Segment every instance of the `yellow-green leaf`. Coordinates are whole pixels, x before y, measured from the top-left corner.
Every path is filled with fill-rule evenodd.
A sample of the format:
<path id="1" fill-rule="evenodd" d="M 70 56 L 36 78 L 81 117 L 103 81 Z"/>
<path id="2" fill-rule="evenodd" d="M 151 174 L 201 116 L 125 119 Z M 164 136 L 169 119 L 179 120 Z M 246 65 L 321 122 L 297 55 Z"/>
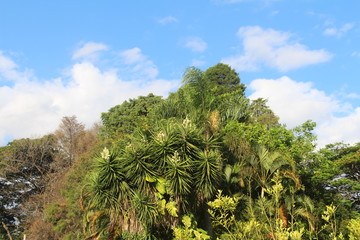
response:
<path id="1" fill-rule="evenodd" d="M 178 217 L 176 203 L 177 202 L 171 201 L 166 204 L 166 208 L 168 212 L 171 216 Z"/>

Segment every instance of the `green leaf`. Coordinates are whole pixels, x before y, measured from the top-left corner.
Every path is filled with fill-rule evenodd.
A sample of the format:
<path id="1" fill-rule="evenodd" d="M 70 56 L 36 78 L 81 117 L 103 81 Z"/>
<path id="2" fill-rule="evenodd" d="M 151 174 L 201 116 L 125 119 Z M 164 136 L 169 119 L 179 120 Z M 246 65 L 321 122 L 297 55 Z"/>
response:
<path id="1" fill-rule="evenodd" d="M 190 217 L 186 215 L 184 217 L 183 215 L 182 222 L 186 228 L 190 228 L 192 223 L 192 221 L 191 217 Z"/>
<path id="2" fill-rule="evenodd" d="M 177 210 L 176 202 L 172 201 L 171 201 L 166 204 L 166 208 L 168 212 L 171 216 L 178 217 Z"/>
<path id="3" fill-rule="evenodd" d="M 146 177 L 146 181 L 149 182 L 155 182 L 158 180 L 154 177 L 152 177 L 148 175 Z"/>
<path id="4" fill-rule="evenodd" d="M 157 182 L 156 184 L 156 188 L 159 193 L 163 195 L 164 194 L 166 193 L 166 188 L 165 183 Z"/>
<path id="5" fill-rule="evenodd" d="M 166 200 L 164 199 L 162 199 L 158 201 L 158 205 L 159 211 L 162 215 L 165 215 L 166 204 Z"/>

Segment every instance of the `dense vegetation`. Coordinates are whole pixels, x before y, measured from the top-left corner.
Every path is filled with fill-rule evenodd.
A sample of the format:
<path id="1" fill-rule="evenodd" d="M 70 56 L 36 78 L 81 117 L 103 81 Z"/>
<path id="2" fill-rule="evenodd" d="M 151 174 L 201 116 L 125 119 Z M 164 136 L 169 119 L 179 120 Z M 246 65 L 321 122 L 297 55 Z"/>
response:
<path id="1" fill-rule="evenodd" d="M 87 130 L 77 120 L 75 116 L 63 118 L 59 127 L 54 133 L 37 139 L 25 139 L 15 140 L 0 149 L 0 239 L 22 239 L 25 234 L 30 239 L 184 239 L 350 239 L 360 239 L 360 143 L 352 146 L 341 143 L 334 143 L 316 151 L 316 137 L 312 132 L 316 124 L 310 120 L 291 130 L 279 123 L 279 119 L 262 98 L 250 102 L 244 94 L 245 88 L 236 72 L 228 66 L 220 63 L 204 71 L 196 68 L 188 68 L 184 74 L 182 87 L 165 99 L 151 94 L 124 102 L 101 115 L 102 124 Z"/>

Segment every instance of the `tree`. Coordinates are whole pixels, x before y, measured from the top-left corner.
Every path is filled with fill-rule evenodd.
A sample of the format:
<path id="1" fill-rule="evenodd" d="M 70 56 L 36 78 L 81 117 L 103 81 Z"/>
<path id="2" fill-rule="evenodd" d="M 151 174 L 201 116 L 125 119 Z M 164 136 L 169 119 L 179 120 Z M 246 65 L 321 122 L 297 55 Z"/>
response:
<path id="1" fill-rule="evenodd" d="M 203 216 L 206 212 L 204 208 L 205 202 L 213 196 L 220 182 L 221 174 L 221 156 L 214 146 L 215 142 L 207 140 L 203 136 L 202 131 L 188 120 L 181 122 L 171 119 L 162 122 L 153 131 L 147 132 L 138 131 L 128 139 L 124 139 L 126 147 L 117 152 L 113 149 L 104 151 L 99 161 L 94 181 L 89 194 L 92 198 L 90 205 L 96 206 L 97 211 L 109 210 L 108 215 L 110 219 L 108 227 L 114 226 L 113 230 L 120 229 L 134 233 L 143 230 L 149 235 L 156 234 L 156 229 L 160 229 L 164 232 L 171 233 L 171 228 L 179 223 L 179 217 L 188 213 L 195 212 Z M 124 219 L 114 223 L 111 219 Z M 196 205 L 192 204 L 197 201 Z"/>
<path id="2" fill-rule="evenodd" d="M 187 95 L 186 99 L 190 101 L 188 104 L 191 110 L 190 113 L 193 120 L 197 120 L 198 123 L 202 123 L 208 119 L 209 115 L 216 107 L 215 103 L 216 96 L 211 93 L 211 88 L 210 81 L 204 77 L 204 73 L 199 69 L 194 67 L 190 67 L 184 72 L 183 81 L 183 85 L 184 91 Z"/>
<path id="3" fill-rule="evenodd" d="M 209 128 L 214 133 L 214 125 L 220 126 L 218 125 L 229 120 L 244 121 L 248 118 L 248 106 L 249 102 L 244 95 L 245 86 L 241 83 L 237 73 L 227 65 L 220 63 L 212 67 L 211 67 L 204 72 L 197 68 L 193 67 L 187 69 L 184 74 L 182 88 L 185 93 L 184 99 L 189 101 L 188 104 L 190 110 L 187 115 L 198 124 L 203 125 L 205 131 L 209 132 Z"/>
<path id="4" fill-rule="evenodd" d="M 245 90 L 245 85 L 240 83 L 240 79 L 237 72 L 229 66 L 225 64 L 221 63 L 219 63 L 207 69 L 204 73 L 204 78 L 208 81 L 210 82 L 211 88 L 212 93 L 217 96 L 220 95 L 230 93 L 237 91 L 241 92 L 243 95 Z"/>
<path id="5" fill-rule="evenodd" d="M 252 101 L 249 108 L 250 108 L 250 121 L 257 122 L 258 122 L 265 125 L 269 127 L 274 126 L 278 124 L 279 117 L 275 115 L 273 111 L 267 106 L 267 100 L 262 98 L 259 98 Z"/>
<path id="6" fill-rule="evenodd" d="M 267 187 L 274 175 L 276 171 L 282 170 L 284 166 L 288 168 L 294 167 L 294 163 L 289 159 L 283 157 L 277 152 L 270 152 L 264 147 L 260 145 L 256 145 L 254 153 L 248 159 L 249 166 L 252 168 L 253 175 L 251 176 L 258 184 L 261 189 L 261 194 L 259 195 L 263 198 Z"/>
<path id="7" fill-rule="evenodd" d="M 331 192 L 337 193 L 340 198 L 349 201 L 352 209 L 359 211 L 360 207 L 360 198 L 359 194 L 360 188 L 360 145 L 359 143 L 352 146 L 346 145 L 342 143 L 328 144 L 325 148 L 319 150 L 319 155 L 315 162 L 311 164 L 313 176 L 312 177 L 313 181 L 320 183 Z"/>
<path id="8" fill-rule="evenodd" d="M 278 123 L 278 118 L 266 104 L 266 99 L 257 99 L 251 103 L 244 95 L 245 88 L 236 72 L 226 65 L 218 64 L 205 71 L 191 67 L 185 72 L 182 87 L 166 99 L 152 95 L 129 100 L 102 114 L 103 125 L 101 130 L 105 141 L 93 149 L 96 155 L 83 155 L 68 167 L 69 171 L 64 178 L 61 201 L 50 204 L 46 207 L 44 219 L 50 224 L 39 230 L 39 234 L 52 227 L 52 233 L 43 236 L 66 239 L 156 239 L 187 238 L 252 239 L 326 239 L 332 230 L 338 237 L 338 230 L 329 227 L 351 215 L 347 206 L 349 198 L 358 196 L 358 164 L 359 146 L 351 149 L 346 146 L 333 146 L 319 154 L 313 153 L 315 137 L 312 132 L 316 124 L 309 121 L 291 130 Z M 76 155 L 87 150 L 82 147 L 90 145 L 83 128 L 72 151 Z M 331 215 L 325 209 L 330 202 L 334 200 L 339 213 L 331 213 L 333 223 L 325 219 Z M 352 223 L 349 229 L 355 237 L 356 224 Z M 303 193 L 316 198 L 314 203 Z M 6 187 L 6 182 L 0 180 L 0 187 Z M 337 196 L 327 192 L 340 192 Z"/>
<path id="9" fill-rule="evenodd" d="M 53 135 L 48 135 L 41 138 L 35 139 L 25 139 L 15 140 L 9 143 L 7 147 L 2 147 L 0 151 L 0 221 L 9 226 L 10 231 L 16 236 L 22 228 L 27 219 L 31 216 L 38 214 L 43 203 L 29 201 L 30 198 L 36 194 L 43 193 L 49 180 L 49 176 L 56 149 L 55 144 L 55 139 Z"/>
<path id="10" fill-rule="evenodd" d="M 71 165 L 74 161 L 75 158 L 78 154 L 77 149 L 78 151 L 79 142 L 80 138 L 84 133 L 85 126 L 81 123 L 79 123 L 76 116 L 66 116 L 62 118 L 59 128 L 55 131 L 55 135 L 58 141 L 59 152 L 63 155 L 62 156 L 67 163 L 67 165 Z"/>
<path id="11" fill-rule="evenodd" d="M 147 129 L 149 124 L 148 120 L 148 116 L 152 111 L 155 106 L 162 101 L 162 96 L 156 96 L 151 93 L 146 96 L 141 96 L 136 99 L 129 99 L 129 101 L 125 101 L 121 104 L 114 107 L 110 108 L 108 112 L 101 114 L 101 118 L 103 126 L 101 129 L 101 134 L 106 137 L 112 138 L 117 136 L 121 136 L 125 134 L 129 134 L 133 133 L 136 128 Z"/>

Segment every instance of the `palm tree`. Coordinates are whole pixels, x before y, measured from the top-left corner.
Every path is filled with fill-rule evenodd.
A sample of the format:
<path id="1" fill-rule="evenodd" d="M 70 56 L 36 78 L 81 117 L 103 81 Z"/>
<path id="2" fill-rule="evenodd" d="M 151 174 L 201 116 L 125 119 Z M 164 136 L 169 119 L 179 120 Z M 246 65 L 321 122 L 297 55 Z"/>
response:
<path id="1" fill-rule="evenodd" d="M 194 169 L 195 186 L 197 191 L 200 195 L 200 198 L 206 199 L 210 199 L 215 193 L 219 185 L 221 177 L 221 169 L 222 165 L 220 153 L 214 150 L 206 151 L 201 152 L 199 158 L 193 163 Z"/>
<path id="2" fill-rule="evenodd" d="M 165 177 L 169 182 L 169 187 L 170 191 L 174 198 L 180 210 L 187 211 L 186 206 L 188 203 L 186 198 L 191 191 L 191 185 L 192 179 L 189 170 L 191 166 L 185 159 L 181 157 L 179 153 L 176 150 L 173 156 L 169 156 L 165 172 Z"/>
<path id="3" fill-rule="evenodd" d="M 105 233 L 107 228 L 107 230 L 111 236 L 113 234 L 117 225 L 122 225 L 125 220 L 122 216 L 129 210 L 129 206 L 128 201 L 133 197 L 134 191 L 128 183 L 129 182 L 124 171 L 124 167 L 119 158 L 119 153 L 115 151 L 109 151 L 106 147 L 97 159 L 96 171 L 92 176 L 90 184 L 84 187 L 87 189 L 87 195 L 90 199 L 85 209 L 85 217 L 90 213 L 95 213 L 91 218 L 90 225 L 91 235 L 99 235 Z M 101 221 L 100 225 L 94 223 Z M 95 228 L 96 224 L 99 227 Z"/>
<path id="4" fill-rule="evenodd" d="M 267 150 L 264 146 L 260 145 L 256 145 L 254 148 L 254 153 L 247 160 L 250 167 L 252 168 L 254 180 L 257 182 L 261 189 L 261 195 L 260 193 L 261 198 L 264 198 L 264 194 L 267 187 L 273 177 L 275 172 L 284 168 L 289 168 L 294 167 L 294 163 L 290 158 L 285 158 L 278 152 L 271 152 Z"/>
<path id="5" fill-rule="evenodd" d="M 127 139 L 122 140 L 124 147 L 117 152 L 110 152 L 99 159 L 91 191 L 92 205 L 101 210 L 107 209 L 111 218 L 112 226 L 119 224 L 118 228 L 133 231 L 144 229 L 150 234 L 151 225 L 167 224 L 161 219 L 172 215 L 165 212 L 163 217 L 156 209 L 157 200 L 165 203 L 176 202 L 177 212 L 180 219 L 183 214 L 193 211 L 193 213 L 204 212 L 205 202 L 212 198 L 220 184 L 222 168 L 222 157 L 215 137 L 222 121 L 232 120 L 241 121 L 246 118 L 248 102 L 240 93 L 231 90 L 231 93 L 222 93 L 221 99 L 214 95 L 212 90 L 214 86 L 201 70 L 196 68 L 188 68 L 184 74 L 183 85 L 179 91 L 171 96 L 157 107 L 157 111 L 161 111 L 160 117 L 165 119 L 153 123 L 152 129 L 146 132 L 136 131 Z M 160 194 L 156 187 L 162 177 L 166 183 L 166 194 Z M 126 229 L 125 218 L 130 219 Z M 147 218 L 153 218 L 152 222 Z M 171 219 L 169 226 L 173 224 Z"/>

